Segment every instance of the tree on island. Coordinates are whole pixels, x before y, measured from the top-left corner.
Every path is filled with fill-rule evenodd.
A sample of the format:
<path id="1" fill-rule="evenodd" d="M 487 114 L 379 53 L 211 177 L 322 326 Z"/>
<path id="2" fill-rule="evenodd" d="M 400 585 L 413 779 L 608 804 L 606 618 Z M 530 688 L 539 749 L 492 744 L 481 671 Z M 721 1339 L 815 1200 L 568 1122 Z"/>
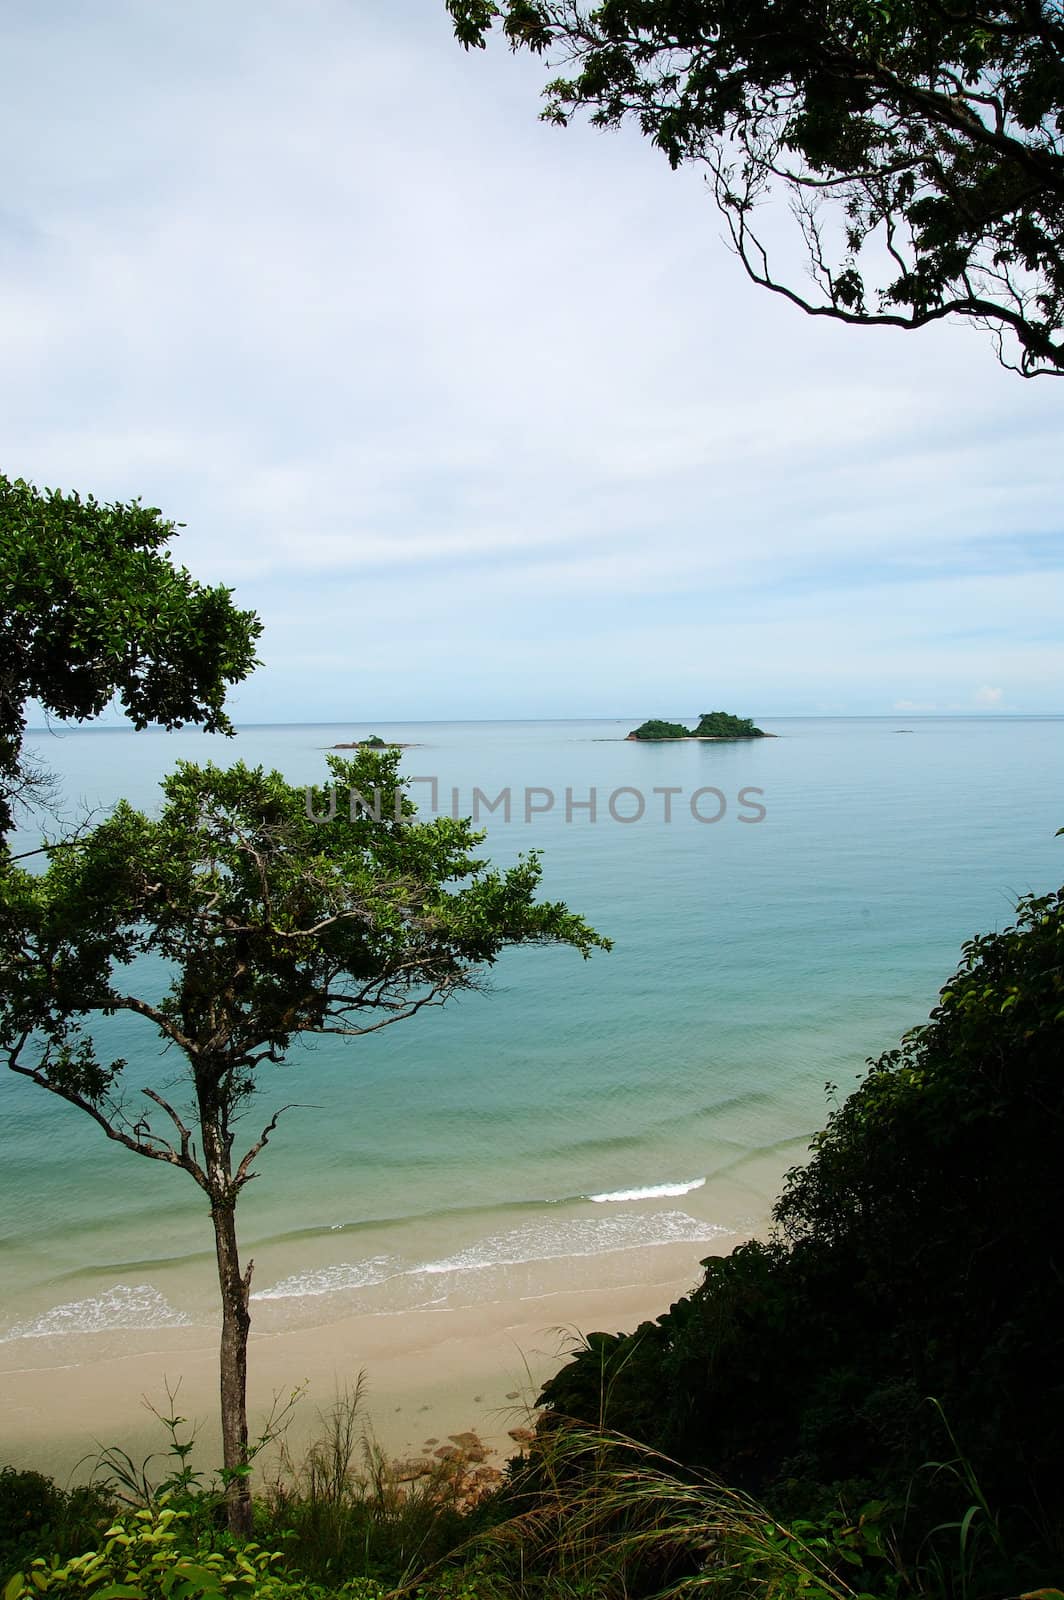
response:
<path id="1" fill-rule="evenodd" d="M 702 714 L 698 725 L 693 731 L 683 724 L 654 719 L 648 720 L 626 737 L 630 739 L 645 741 L 660 741 L 701 738 L 719 740 L 765 737 L 764 731 L 756 727 L 751 719 L 738 717 L 732 714 L 720 711 Z"/>
<path id="2" fill-rule="evenodd" d="M 553 54 L 567 73 L 547 85 L 544 119 L 564 126 L 583 109 L 597 127 L 616 128 L 630 118 L 676 167 L 689 161 L 705 165 L 735 250 L 750 278 L 813 315 L 861 325 L 915 329 L 952 316 L 992 329 L 1001 363 L 1024 376 L 1064 373 L 1064 24 L 1060 5 L 1043 0 L 997 0 L 980 7 L 902 0 L 871 4 L 856 0 L 600 0 L 446 0 L 458 38 L 466 47 L 481 46 L 497 18 L 512 47 Z M 808 265 L 785 281 L 776 276 L 754 214 L 770 199 L 785 200 Z"/>
<path id="3" fill-rule="evenodd" d="M 234 732 L 223 705 L 227 687 L 244 679 L 256 665 L 255 646 L 262 624 L 253 612 L 235 609 L 230 588 L 198 584 L 184 568 L 175 568 L 164 549 L 177 529 L 156 510 L 138 504 L 103 504 L 92 498 L 46 490 L 0 475 L 0 789 L 0 834 L 11 828 L 13 803 L 40 782 L 42 774 L 22 753 L 26 702 L 34 700 L 56 718 L 82 720 L 100 715 L 115 695 L 137 729 L 156 721 L 169 729 L 193 722 L 212 732 Z"/>
<path id="4" fill-rule="evenodd" d="M 721 739 L 765 737 L 764 732 L 754 724 L 751 718 L 743 718 L 721 711 L 702 714 L 698 725 L 694 731 L 694 737 Z"/>
<path id="5" fill-rule="evenodd" d="M 684 724 L 670 722 L 659 719 L 650 719 L 628 735 L 628 738 L 649 741 L 687 738 L 691 737 L 689 729 Z"/>
<path id="6" fill-rule="evenodd" d="M 286 1106 L 264 1117 L 261 1133 L 240 1153 L 235 1148 L 238 1120 L 248 1111 L 263 1063 L 282 1063 L 301 1035 L 372 1033 L 477 985 L 507 945 L 567 944 L 587 955 L 610 944 L 563 904 L 535 900 L 541 869 L 534 853 L 504 872 L 491 871 L 474 853 L 483 836 L 465 820 L 418 821 L 398 778 L 399 753 L 363 753 L 351 760 L 327 757 L 333 786 L 329 820 L 314 820 L 306 792 L 262 768 L 182 765 L 162 783 L 165 804 L 154 819 L 121 802 L 108 819 L 78 839 L 51 849 L 48 870 L 37 876 L 8 863 L 0 879 L 0 1043 L 10 1068 L 92 1117 L 107 1136 L 131 1152 L 188 1172 L 210 1202 L 221 1300 L 220 1397 L 230 1528 L 242 1534 L 250 1529 L 246 1384 L 252 1262 L 241 1262 L 236 1226 L 236 1204 Z M 169 1089 L 172 1073 L 131 1102 L 124 1082 L 128 1062 L 103 1055 L 98 1020 L 120 1012 L 140 1016 L 184 1062 L 187 1106 Z M 166 989 L 137 965 L 146 956 L 164 964 Z"/>

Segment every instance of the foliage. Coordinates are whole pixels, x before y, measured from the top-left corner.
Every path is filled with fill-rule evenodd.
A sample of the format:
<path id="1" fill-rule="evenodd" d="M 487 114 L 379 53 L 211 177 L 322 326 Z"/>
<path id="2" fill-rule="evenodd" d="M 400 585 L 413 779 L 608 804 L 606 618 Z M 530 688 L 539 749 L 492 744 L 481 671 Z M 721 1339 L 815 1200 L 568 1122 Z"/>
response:
<path id="1" fill-rule="evenodd" d="M 680 739 L 690 737 L 690 731 L 685 725 L 651 718 L 630 734 L 629 738 L 646 741 Z"/>
<path id="2" fill-rule="evenodd" d="M 364 1381 L 352 1385 L 343 1389 L 320 1419 L 320 1429 L 299 1460 L 292 1455 L 284 1433 L 292 1405 L 278 1403 L 261 1445 L 280 1441 L 279 1455 L 271 1468 L 261 1459 L 251 1544 L 242 1547 L 260 1574 L 284 1577 L 283 1592 L 304 1593 L 306 1584 L 327 1586 L 328 1592 L 373 1597 L 376 1583 L 410 1588 L 426 1567 L 434 1569 L 429 1595 L 473 1595 L 474 1573 L 436 1570 L 467 1542 L 479 1525 L 480 1509 L 501 1478 L 476 1434 L 460 1434 L 433 1456 L 409 1461 L 388 1459 L 360 1415 Z M 7 1552 L 0 1581 L 18 1569 L 39 1592 L 93 1582 L 93 1591 L 115 1576 L 113 1561 L 68 1563 L 65 1557 L 99 1551 L 121 1507 L 120 1529 L 134 1534 L 135 1554 L 116 1558 L 135 1564 L 149 1545 L 164 1552 L 150 1563 L 156 1577 L 132 1579 L 145 1592 L 173 1592 L 167 1576 L 180 1553 L 219 1578 L 223 1592 L 242 1590 L 232 1537 L 225 1531 L 224 1491 L 217 1477 L 193 1466 L 194 1442 L 170 1395 L 169 1416 L 156 1412 L 168 1438 L 165 1451 L 137 1465 L 118 1444 L 103 1452 L 94 1466 L 93 1484 L 64 1495 L 49 1478 L 7 1469 L 0 1477 L 0 1552 Z"/>
<path id="3" fill-rule="evenodd" d="M 254 613 L 235 609 L 229 588 L 201 586 L 182 568 L 175 568 L 164 549 L 177 530 L 155 509 L 133 503 L 102 504 L 93 498 L 47 490 L 0 475 L 0 776 L 0 828 L 10 825 L 10 799 L 18 792 L 25 770 L 19 758 L 27 700 L 34 699 L 54 716 L 81 720 L 100 714 L 116 694 L 137 729 L 153 721 L 173 729 L 191 721 L 210 731 L 232 732 L 223 704 L 227 687 L 244 679 L 255 665 L 254 648 L 262 626 Z"/>
<path id="4" fill-rule="evenodd" d="M 599 1333 L 543 1390 L 549 1418 L 603 1422 L 758 1496 L 780 1517 L 817 1520 L 882 1499 L 909 1565 L 941 1567 L 954 1580 L 978 1540 L 978 1595 L 1053 1582 L 1064 1562 L 1064 1502 L 1056 1443 L 1064 1427 L 1064 1268 L 1057 1220 L 1064 1209 L 1064 1168 L 1060 1147 L 1064 1102 L 1064 897 L 1063 893 L 1021 900 L 1016 926 L 971 940 L 930 1021 L 873 1064 L 858 1089 L 833 1112 L 807 1163 L 790 1174 L 775 1211 L 776 1235 L 707 1261 L 700 1288 L 630 1335 Z"/>
<path id="5" fill-rule="evenodd" d="M 87 1019 L 124 1010 L 144 1017 L 185 1056 L 197 1086 L 203 1076 L 228 1120 L 256 1088 L 255 1069 L 265 1060 L 280 1061 L 298 1035 L 314 1031 L 354 1036 L 379 1029 L 477 984 L 479 968 L 493 964 L 508 945 L 566 943 L 586 955 L 609 944 L 562 904 L 535 900 L 542 869 L 534 853 L 500 874 L 473 853 L 484 837 L 463 820 L 418 821 L 398 779 L 398 754 L 362 753 L 354 759 L 327 758 L 341 804 L 328 822 L 312 819 L 307 794 L 276 773 L 238 763 L 228 769 L 184 763 L 163 782 L 164 808 L 154 819 L 121 801 L 110 818 L 72 843 L 55 847 L 43 875 L 9 867 L 0 880 L 0 1036 L 13 1068 L 106 1123 L 111 1136 L 139 1153 L 183 1167 L 205 1188 L 210 1184 L 175 1113 L 152 1091 L 144 1091 L 171 1122 L 170 1139 L 152 1131 L 141 1107 L 134 1113 L 121 1094 L 125 1060 L 101 1060 Z M 150 1001 L 128 991 L 129 970 L 144 955 L 161 956 L 171 977 L 166 993 Z M 250 1180 L 259 1141 L 232 1179 L 237 1190 Z M 379 821 L 360 799 L 375 794 L 383 809 Z"/>
<path id="6" fill-rule="evenodd" d="M 195 1431 L 186 1418 L 178 1414 L 177 1399 L 180 1383 L 166 1385 L 168 1403 L 165 1412 L 145 1402 L 162 1427 L 166 1438 L 166 1449 L 150 1453 L 138 1463 L 117 1443 L 100 1451 L 93 1468 L 92 1483 L 101 1486 L 112 1504 L 131 1509 L 170 1507 L 183 1512 L 182 1532 L 199 1543 L 209 1545 L 225 1522 L 227 1475 L 224 1469 L 210 1474 L 195 1464 Z M 283 1439 L 306 1385 L 287 1396 L 275 1395 L 273 1405 L 246 1452 L 249 1467 L 271 1446 Z"/>
<path id="7" fill-rule="evenodd" d="M 458 40 L 479 47 L 497 18 L 512 46 L 558 55 L 568 73 L 547 86 L 545 119 L 564 125 L 583 108 L 597 127 L 616 127 L 630 117 L 675 166 L 690 160 L 706 165 L 736 250 L 751 277 L 809 312 L 849 322 L 915 328 L 952 315 L 994 328 L 1002 361 L 1025 376 L 1064 373 L 1064 15 L 1057 0 L 997 0 L 983 7 L 926 0 L 608 0 L 446 0 Z M 768 198 L 786 199 L 811 268 L 814 292 L 797 273 L 789 283 L 777 279 L 753 219 Z"/>
<path id="8" fill-rule="evenodd" d="M 326 1592 L 285 1571 L 283 1554 L 265 1549 L 254 1542 L 224 1549 L 190 1547 L 181 1537 L 187 1513 L 167 1506 L 131 1512 L 108 1528 L 98 1548 L 64 1559 L 57 1556 L 36 1558 L 25 1572 L 11 1580 L 4 1592 L 4 1600 L 47 1600 L 51 1596 L 82 1600 L 221 1600 L 252 1600 L 316 1600 Z M 356 1582 L 337 1592 L 358 1600 L 374 1600 L 380 1591 L 374 1584 Z"/>
<path id="9" fill-rule="evenodd" d="M 38 1472 L 6 1466 L 0 1470 L 0 1582 L 44 1548 L 61 1556 L 85 1548 L 113 1518 L 115 1507 L 112 1498 L 100 1487 L 77 1486 L 67 1492 Z"/>
<path id="10" fill-rule="evenodd" d="M 763 737 L 763 731 L 756 727 L 751 718 L 743 718 L 721 711 L 702 714 L 698 725 L 694 731 L 696 737 L 723 739 L 758 737 Z"/>
<path id="11" fill-rule="evenodd" d="M 284 1447 L 276 1470 L 255 1510 L 263 1538 L 281 1537 L 289 1560 L 297 1570 L 321 1582 L 338 1582 L 354 1576 L 374 1577 L 393 1585 L 406 1585 L 417 1572 L 446 1558 L 470 1537 L 473 1513 L 498 1482 L 498 1470 L 486 1464 L 487 1451 L 473 1432 L 456 1436 L 433 1457 L 405 1461 L 388 1459 L 359 1417 L 362 1381 L 341 1391 L 328 1411 L 320 1416 L 320 1432 L 298 1463 Z"/>
<path id="12" fill-rule="evenodd" d="M 473 1545 L 488 1551 L 502 1570 L 539 1580 L 545 1593 L 587 1594 L 599 1597 L 721 1595 L 733 1600 L 848 1600 L 871 1589 L 883 1600 L 901 1591 L 901 1578 L 883 1536 L 881 1502 L 867 1502 L 850 1518 L 837 1511 L 817 1521 L 783 1522 L 750 1496 L 704 1473 L 694 1472 L 620 1434 L 569 1424 L 541 1432 L 527 1462 L 515 1473 L 508 1497 L 514 1515 L 484 1534 Z"/>
<path id="13" fill-rule="evenodd" d="M 736 738 L 763 737 L 763 732 L 754 725 L 752 719 L 739 717 L 725 712 L 703 713 L 697 726 L 693 731 L 683 724 L 654 719 L 645 722 L 627 737 L 634 739 L 650 741 L 695 738 L 730 739 Z"/>

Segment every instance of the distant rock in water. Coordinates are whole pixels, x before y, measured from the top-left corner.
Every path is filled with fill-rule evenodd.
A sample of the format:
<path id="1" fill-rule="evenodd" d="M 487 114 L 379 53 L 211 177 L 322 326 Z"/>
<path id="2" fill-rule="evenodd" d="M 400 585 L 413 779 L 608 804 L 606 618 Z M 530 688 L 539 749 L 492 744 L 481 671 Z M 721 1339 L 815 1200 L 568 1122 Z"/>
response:
<path id="1" fill-rule="evenodd" d="M 683 724 L 654 719 L 649 720 L 626 736 L 630 740 L 657 741 L 688 739 L 725 740 L 751 738 L 773 737 L 754 725 L 752 719 L 739 717 L 729 713 L 717 711 L 702 714 L 697 726 L 693 731 Z"/>

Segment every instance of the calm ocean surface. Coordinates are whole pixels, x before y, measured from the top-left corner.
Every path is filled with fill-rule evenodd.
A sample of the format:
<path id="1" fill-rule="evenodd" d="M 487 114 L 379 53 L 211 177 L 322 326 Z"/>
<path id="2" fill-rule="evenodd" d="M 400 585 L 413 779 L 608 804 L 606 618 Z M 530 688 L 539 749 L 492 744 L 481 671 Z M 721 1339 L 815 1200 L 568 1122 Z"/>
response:
<path id="1" fill-rule="evenodd" d="M 485 816 L 489 854 L 501 865 L 532 846 L 543 849 L 545 893 L 565 899 L 617 942 L 613 953 L 584 963 L 571 951 L 512 952 L 496 967 L 491 994 L 470 996 L 365 1040 L 316 1042 L 264 1076 L 260 1110 L 295 1099 L 241 1204 L 241 1236 L 256 1258 L 256 1326 L 293 1326 L 360 1309 L 391 1309 L 518 1292 L 542 1262 L 686 1240 L 697 1245 L 763 1223 L 780 1179 L 826 1116 L 825 1082 L 849 1089 L 865 1063 L 927 1014 L 970 933 L 1008 923 L 1016 896 L 1059 886 L 1064 871 L 1064 719 L 899 717 L 891 719 L 783 719 L 762 724 L 780 737 L 751 743 L 645 746 L 623 742 L 629 721 L 247 727 L 231 742 L 198 735 L 91 730 L 32 735 L 32 748 L 60 775 L 70 811 L 125 797 L 151 808 L 159 778 L 179 757 L 270 764 L 301 784 L 323 777 L 323 747 L 373 731 L 409 744 L 404 771 L 438 780 L 441 809 L 470 813 L 475 789 L 513 792 L 513 816 Z M 212 1321 L 215 1290 L 208 1221 L 191 1180 L 115 1148 L 77 1111 L 6 1075 L 0 1144 L 0 1339 Z M 161 1056 L 150 1026 L 124 1018 L 111 1031 L 136 1083 L 174 1083 L 180 1062 Z M 728 809 L 716 824 L 694 820 L 689 799 L 697 789 L 719 789 Z M 525 788 L 554 792 L 554 806 L 524 821 Z M 577 802 L 597 793 L 598 817 L 564 808 L 567 788 Z M 742 788 L 759 789 L 764 821 L 737 799 Z M 703 793 L 697 808 L 712 818 L 721 800 Z M 661 789 L 675 789 L 667 822 Z"/>

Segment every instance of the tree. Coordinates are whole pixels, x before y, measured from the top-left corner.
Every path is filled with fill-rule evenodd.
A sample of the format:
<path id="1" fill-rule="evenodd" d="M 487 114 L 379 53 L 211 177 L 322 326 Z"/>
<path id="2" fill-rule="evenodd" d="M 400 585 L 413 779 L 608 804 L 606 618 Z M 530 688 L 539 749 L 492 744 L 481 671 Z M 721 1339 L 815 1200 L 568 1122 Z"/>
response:
<path id="1" fill-rule="evenodd" d="M 698 0 L 498 0 L 446 0 L 458 38 L 466 47 L 481 46 L 497 17 L 513 47 L 559 54 L 572 72 L 547 85 L 545 119 L 564 125 L 583 108 L 596 126 L 614 128 L 631 117 L 672 164 L 704 162 L 736 251 L 751 278 L 810 313 L 850 323 L 915 329 L 954 315 L 992 329 L 1003 364 L 1025 376 L 1064 373 L 1064 15 L 1059 0 Z M 814 284 L 777 279 L 755 221 L 758 206 L 772 197 L 788 198 Z"/>
<path id="2" fill-rule="evenodd" d="M 647 741 L 685 739 L 691 737 L 690 731 L 686 725 L 659 719 L 649 719 L 628 735 L 628 739 Z"/>
<path id="3" fill-rule="evenodd" d="M 449 817 L 420 822 L 398 779 L 399 752 L 364 752 L 353 759 L 327 758 L 334 783 L 327 820 L 315 821 L 308 794 L 262 768 L 181 765 L 162 785 L 166 803 L 154 819 L 121 802 L 108 819 L 80 838 L 51 847 L 48 869 L 37 876 L 9 863 L 0 881 L 0 1043 L 11 1069 L 81 1110 L 128 1151 L 187 1171 L 210 1201 L 222 1310 L 220 1385 L 223 1452 L 233 1529 L 247 1531 L 250 1513 L 246 1381 L 252 1263 L 241 1264 L 235 1207 L 285 1107 L 273 1111 L 246 1150 L 235 1152 L 238 1119 L 255 1093 L 261 1064 L 284 1061 L 293 1041 L 306 1034 L 365 1035 L 470 989 L 509 944 L 568 944 L 586 956 L 609 943 L 563 905 L 535 900 L 541 869 L 534 854 L 500 874 L 473 854 L 484 835 Z M 143 1017 L 183 1059 L 190 1106 L 150 1085 L 140 1089 L 148 1108 L 129 1102 L 123 1059 L 106 1060 L 92 1024 L 119 1011 Z M 162 963 L 168 981 L 160 999 L 157 975 L 130 974 L 131 964 L 148 955 Z"/>
<path id="4" fill-rule="evenodd" d="M 739 717 L 733 714 L 719 711 L 708 713 L 702 713 L 698 724 L 694 732 L 695 737 L 721 739 L 765 737 L 763 731 L 756 727 L 752 719 Z"/>
<path id="5" fill-rule="evenodd" d="M 10 827 L 12 803 L 41 776 L 21 753 L 26 701 L 34 699 L 57 718 L 86 719 L 100 714 L 116 694 L 137 729 L 155 721 L 173 729 L 191 721 L 210 731 L 233 732 L 223 704 L 227 687 L 245 678 L 256 664 L 254 649 L 262 625 L 253 612 L 235 609 L 228 587 L 205 587 L 171 562 L 164 548 L 177 530 L 158 511 L 135 502 L 106 504 L 0 476 L 0 833 Z"/>

